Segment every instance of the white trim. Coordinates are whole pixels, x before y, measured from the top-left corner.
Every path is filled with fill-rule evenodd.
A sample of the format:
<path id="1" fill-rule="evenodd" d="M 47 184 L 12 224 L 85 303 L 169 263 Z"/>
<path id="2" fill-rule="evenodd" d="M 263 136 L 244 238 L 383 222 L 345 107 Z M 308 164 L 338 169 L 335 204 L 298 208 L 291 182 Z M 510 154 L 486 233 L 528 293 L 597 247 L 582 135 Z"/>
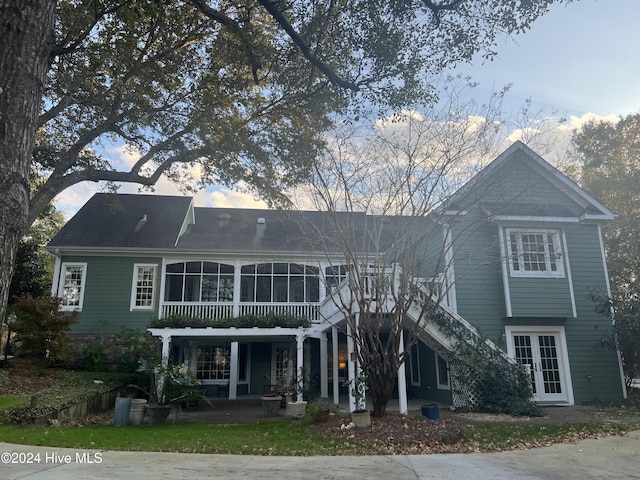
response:
<path id="1" fill-rule="evenodd" d="M 65 299 L 64 292 L 65 286 L 64 277 L 67 267 L 82 267 L 81 275 L 80 290 L 79 294 L 78 305 L 67 305 L 61 304 L 60 310 L 65 311 L 82 311 L 85 291 L 86 288 L 87 262 L 61 262 L 60 274 L 58 284 L 58 296 L 62 298 L 63 303 Z"/>
<path id="2" fill-rule="evenodd" d="M 506 317 L 513 317 L 512 306 L 510 294 L 509 275 L 507 261 L 508 263 L 505 241 L 504 228 L 499 225 L 498 228 L 500 248 L 501 261 L 501 265 L 503 280 L 503 288 L 505 301 L 506 313 Z"/>
<path id="3" fill-rule="evenodd" d="M 448 206 L 460 201 L 467 194 L 480 182 L 492 174 L 492 172 L 516 156 L 519 151 L 533 161 L 526 163 L 539 172 L 548 180 L 573 200 L 586 210 L 587 206 L 592 206 L 601 213 L 592 214 L 586 213 L 581 216 L 581 220 L 591 220 L 597 222 L 606 222 L 614 219 L 615 215 L 600 202 L 581 188 L 522 142 L 518 140 L 511 145 L 487 166 L 450 197 L 446 205 L 440 208 L 440 212 L 448 210 Z"/>
<path id="4" fill-rule="evenodd" d="M 510 223 L 522 225 L 523 223 L 530 224 L 536 223 L 541 224 L 556 224 L 579 223 L 580 219 L 577 217 L 562 217 L 540 216 L 512 215 L 490 215 L 488 220 L 496 222 L 500 222 L 503 224 Z"/>
<path id="5" fill-rule="evenodd" d="M 436 388 L 440 390 L 451 390 L 451 383 L 449 366 L 449 362 L 438 354 L 437 352 L 434 352 L 435 363 L 436 377 Z M 439 360 L 442 359 L 446 363 L 447 373 L 447 381 L 446 385 L 440 381 L 441 379 L 439 365 Z"/>
<path id="6" fill-rule="evenodd" d="M 611 298 L 611 290 L 609 277 L 608 272 L 608 266 L 606 260 L 606 251 L 605 251 L 601 225 L 597 225 L 598 230 L 598 234 L 601 256 L 605 277 L 607 292 L 608 297 Z M 618 360 L 619 370 L 623 392 L 623 395 L 625 399 L 628 397 L 621 354 L 620 350 L 617 347 L 616 349 Z M 611 306 L 611 312 L 613 320 L 612 322 L 614 325 L 615 321 L 613 306 Z"/>
<path id="7" fill-rule="evenodd" d="M 574 405 L 573 383 L 572 380 L 564 326 L 532 325 L 506 325 L 505 329 L 507 348 L 507 353 L 510 358 L 515 359 L 515 348 L 513 342 L 513 334 L 529 334 L 533 335 L 544 334 L 558 334 L 559 339 L 558 358 L 563 385 L 566 393 L 566 400 L 557 402 L 559 404 L 565 404 Z"/>
<path id="8" fill-rule="evenodd" d="M 52 283 L 51 290 L 51 296 L 57 296 L 59 286 L 59 282 L 61 271 L 61 257 L 56 254 L 55 258 Z"/>
<path id="9" fill-rule="evenodd" d="M 545 278 L 565 278 L 565 272 L 563 258 L 562 245 L 560 237 L 561 229 L 549 228 L 518 228 L 506 227 L 505 230 L 509 270 L 510 275 L 514 277 Z M 513 253 L 517 254 L 519 262 L 522 256 L 521 251 L 513 252 L 511 246 L 511 237 L 512 233 L 518 235 L 518 243 L 523 235 L 552 235 L 552 239 L 556 257 L 555 261 L 556 271 L 552 271 L 550 264 L 551 257 L 545 251 L 545 260 L 546 270 L 542 271 L 534 271 L 521 269 L 515 271 L 513 261 Z M 523 267 L 523 265 L 518 266 Z"/>
<path id="10" fill-rule="evenodd" d="M 446 280 L 445 285 L 448 302 L 448 306 L 453 312 L 457 312 L 457 297 L 455 281 L 455 276 L 453 256 L 453 243 L 451 230 L 451 226 L 445 223 L 443 226 L 445 238 L 444 252 L 445 258 L 445 276 Z"/>
<path id="11" fill-rule="evenodd" d="M 411 386 L 421 387 L 420 353 L 419 352 L 419 342 L 417 342 L 413 345 L 412 345 L 409 353 L 410 375 Z M 414 358 L 414 351 L 415 353 L 415 361 Z"/>
<path id="12" fill-rule="evenodd" d="M 563 258 L 564 263 L 565 261 L 565 269 L 569 286 L 573 317 L 577 319 L 577 311 L 576 304 L 575 295 L 572 276 L 570 265 L 568 247 L 566 236 L 566 233 L 563 229 L 561 232 L 561 239 L 563 246 L 564 253 Z"/>
<path id="13" fill-rule="evenodd" d="M 158 265 L 157 263 L 134 263 L 133 268 L 132 284 L 130 302 L 130 311 L 154 311 L 157 305 Z M 142 306 L 136 305 L 137 291 L 138 286 L 137 281 L 140 268 L 154 268 L 152 291 L 152 298 L 150 306 Z"/>

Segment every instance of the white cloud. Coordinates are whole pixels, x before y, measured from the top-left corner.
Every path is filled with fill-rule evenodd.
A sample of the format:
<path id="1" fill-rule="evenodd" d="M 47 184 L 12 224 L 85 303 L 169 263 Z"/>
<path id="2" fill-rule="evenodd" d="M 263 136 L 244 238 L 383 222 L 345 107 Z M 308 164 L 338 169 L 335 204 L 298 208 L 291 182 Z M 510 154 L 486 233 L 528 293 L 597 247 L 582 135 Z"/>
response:
<path id="1" fill-rule="evenodd" d="M 242 192 L 226 189 L 211 191 L 202 191 L 195 195 L 195 204 L 198 206 L 235 208 L 245 208 L 264 209 L 268 208 L 266 203 L 248 194 Z"/>
<path id="2" fill-rule="evenodd" d="M 552 115 L 536 121 L 524 128 L 516 128 L 508 131 L 504 124 L 502 132 L 497 134 L 505 139 L 504 148 L 516 140 L 521 140 L 555 166 L 560 167 L 568 161 L 567 154 L 572 133 L 591 120 L 616 122 L 619 118 L 615 114 L 600 116 L 593 113 L 586 113 L 580 116 L 570 116 L 566 121 Z M 416 112 L 405 111 L 394 121 L 390 118 L 380 119 L 372 124 L 381 135 L 391 134 L 399 141 L 401 137 L 411 134 L 410 124 L 419 124 L 425 128 L 434 130 L 425 143 L 425 147 L 442 137 L 442 129 L 462 135 L 474 134 L 487 124 L 487 119 L 477 115 L 471 115 L 465 118 L 460 117 L 457 127 L 450 119 L 442 122 L 425 117 Z M 245 192 L 241 184 L 240 191 L 214 186 L 192 194 L 197 206 L 268 209 L 266 203 Z M 57 207 L 69 218 L 96 193 L 103 189 L 105 185 L 91 182 L 83 182 L 67 189 L 58 195 L 55 200 Z M 157 183 L 151 192 L 143 190 L 136 184 L 122 184 L 118 190 L 122 193 L 149 193 L 161 195 L 184 195 L 175 184 L 163 176 Z M 139 154 L 122 146 L 113 146 L 105 150 L 112 158 L 115 164 L 131 167 L 139 158 Z M 313 208 L 313 204 L 306 198 L 302 190 L 293 190 L 291 193 L 302 208 Z M 185 174 L 194 178 L 199 178 L 199 167 L 186 167 Z M 348 158 L 356 152 L 349 150 L 342 155 Z M 467 162 L 473 163 L 474 157 L 472 152 Z M 335 149 L 342 143 L 334 140 Z"/>

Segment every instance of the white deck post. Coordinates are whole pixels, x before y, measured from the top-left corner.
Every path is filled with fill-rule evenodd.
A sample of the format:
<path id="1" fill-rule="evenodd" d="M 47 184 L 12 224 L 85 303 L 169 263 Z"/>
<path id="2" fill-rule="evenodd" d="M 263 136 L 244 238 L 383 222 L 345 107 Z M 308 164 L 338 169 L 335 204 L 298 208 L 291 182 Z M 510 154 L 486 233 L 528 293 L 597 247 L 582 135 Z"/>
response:
<path id="1" fill-rule="evenodd" d="M 328 398 L 328 362 L 327 335 L 323 333 L 320 338 L 320 398 Z"/>
<path id="2" fill-rule="evenodd" d="M 171 343 L 171 335 L 161 335 L 162 342 L 162 346 L 161 365 L 164 369 L 168 367 L 170 347 Z M 163 392 L 166 375 L 163 373 L 157 381 L 156 389 L 158 393 Z"/>
<path id="3" fill-rule="evenodd" d="M 238 365 L 239 361 L 238 356 L 239 349 L 237 341 L 231 342 L 230 357 L 230 374 L 229 383 L 228 398 L 232 400 L 237 398 Z"/>
<path id="4" fill-rule="evenodd" d="M 296 335 L 297 346 L 296 350 L 297 356 L 297 385 L 302 385 L 304 381 L 304 353 L 303 349 L 304 343 L 304 336 L 301 332 Z M 297 396 L 297 401 L 303 401 L 303 394 L 301 390 L 299 390 Z"/>
<path id="5" fill-rule="evenodd" d="M 241 281 L 241 266 L 237 261 L 234 267 L 234 279 L 233 302 L 233 316 L 236 317 L 240 316 L 240 303 Z"/>
<path id="6" fill-rule="evenodd" d="M 405 415 L 408 413 L 408 406 L 406 384 L 406 375 L 405 368 L 406 362 L 403 362 L 399 368 L 397 375 L 398 375 L 397 382 L 399 402 L 399 413 Z M 400 356 L 404 351 L 404 344 L 403 331 L 400 332 L 399 352 Z"/>
<path id="7" fill-rule="evenodd" d="M 348 320 L 347 325 L 347 340 L 348 362 L 347 361 L 348 369 L 348 379 L 350 384 L 348 389 L 349 409 L 350 412 L 354 411 L 356 407 L 355 399 L 352 394 L 352 386 L 355 378 L 356 372 L 356 368 L 354 346 L 354 342 L 352 336 L 352 331 Z"/>
<path id="8" fill-rule="evenodd" d="M 335 325 L 331 327 L 332 335 L 332 366 L 333 388 L 333 403 L 338 406 L 340 401 L 339 398 L 339 377 L 338 348 L 339 350 L 338 341 L 338 330 Z"/>

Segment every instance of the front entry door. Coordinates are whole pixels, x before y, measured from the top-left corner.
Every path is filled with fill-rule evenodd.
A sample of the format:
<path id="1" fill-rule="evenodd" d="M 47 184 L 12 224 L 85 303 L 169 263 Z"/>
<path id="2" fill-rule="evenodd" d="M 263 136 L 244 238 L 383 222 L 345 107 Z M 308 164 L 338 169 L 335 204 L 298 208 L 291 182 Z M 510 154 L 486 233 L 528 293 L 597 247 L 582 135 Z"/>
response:
<path id="1" fill-rule="evenodd" d="M 288 387 L 291 383 L 293 365 L 290 356 L 290 345 L 285 343 L 272 344 L 272 358 L 271 375 L 272 383 L 280 390 Z"/>
<path id="2" fill-rule="evenodd" d="M 569 387 L 567 383 L 567 374 L 565 366 L 565 354 L 560 332 L 512 332 L 510 337 L 513 349 L 512 356 L 520 363 L 530 368 L 534 398 L 536 402 L 555 403 L 564 403 L 569 402 Z"/>

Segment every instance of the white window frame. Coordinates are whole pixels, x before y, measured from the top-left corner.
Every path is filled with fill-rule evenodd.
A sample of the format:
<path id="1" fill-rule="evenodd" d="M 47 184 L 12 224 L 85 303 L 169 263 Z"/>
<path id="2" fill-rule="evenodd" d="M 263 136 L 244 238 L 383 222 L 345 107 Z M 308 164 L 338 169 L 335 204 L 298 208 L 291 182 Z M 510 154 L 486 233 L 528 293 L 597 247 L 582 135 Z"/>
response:
<path id="1" fill-rule="evenodd" d="M 451 390 L 451 385 L 449 363 L 448 361 L 439 355 L 434 351 L 435 359 L 436 381 L 436 385 L 437 389 L 444 390 Z M 439 365 L 440 360 L 444 361 L 446 365 L 447 375 L 446 383 L 442 382 Z"/>
<path id="2" fill-rule="evenodd" d="M 82 311 L 86 284 L 87 262 L 62 262 L 60 270 L 60 276 L 58 288 L 58 295 L 62 300 L 60 307 L 62 311 Z M 65 280 L 67 269 L 72 268 L 81 267 L 81 276 L 79 296 L 77 305 L 70 305 L 66 304 L 67 297 L 65 294 Z"/>
<path id="3" fill-rule="evenodd" d="M 562 244 L 562 237 L 560 229 L 512 228 L 506 228 L 506 240 L 508 263 L 511 277 L 518 277 L 543 278 L 565 278 L 564 259 Z M 552 271 L 551 262 L 551 255 L 548 249 L 548 242 L 544 243 L 545 249 L 544 254 L 546 271 L 541 271 L 525 270 L 524 257 L 524 252 L 522 249 L 522 235 L 551 235 L 555 258 L 556 271 Z M 516 241 L 518 248 L 518 252 L 513 252 L 511 237 L 513 235 L 517 235 Z M 516 270 L 514 266 L 514 256 L 517 256 L 519 269 Z"/>
<path id="4" fill-rule="evenodd" d="M 134 263 L 133 270 L 132 285 L 130 303 L 130 310 L 133 311 L 140 310 L 151 311 L 155 310 L 156 298 L 158 287 L 157 289 L 158 277 L 158 264 Z M 152 291 L 151 296 L 151 304 L 147 306 L 145 305 L 136 305 L 138 289 L 142 287 L 138 283 L 139 273 L 142 268 L 153 268 L 153 278 L 151 287 Z"/>
<path id="5" fill-rule="evenodd" d="M 411 347 L 409 359 L 410 363 L 410 373 L 411 385 L 419 387 L 421 384 L 420 359 L 419 346 L 418 342 Z"/>

